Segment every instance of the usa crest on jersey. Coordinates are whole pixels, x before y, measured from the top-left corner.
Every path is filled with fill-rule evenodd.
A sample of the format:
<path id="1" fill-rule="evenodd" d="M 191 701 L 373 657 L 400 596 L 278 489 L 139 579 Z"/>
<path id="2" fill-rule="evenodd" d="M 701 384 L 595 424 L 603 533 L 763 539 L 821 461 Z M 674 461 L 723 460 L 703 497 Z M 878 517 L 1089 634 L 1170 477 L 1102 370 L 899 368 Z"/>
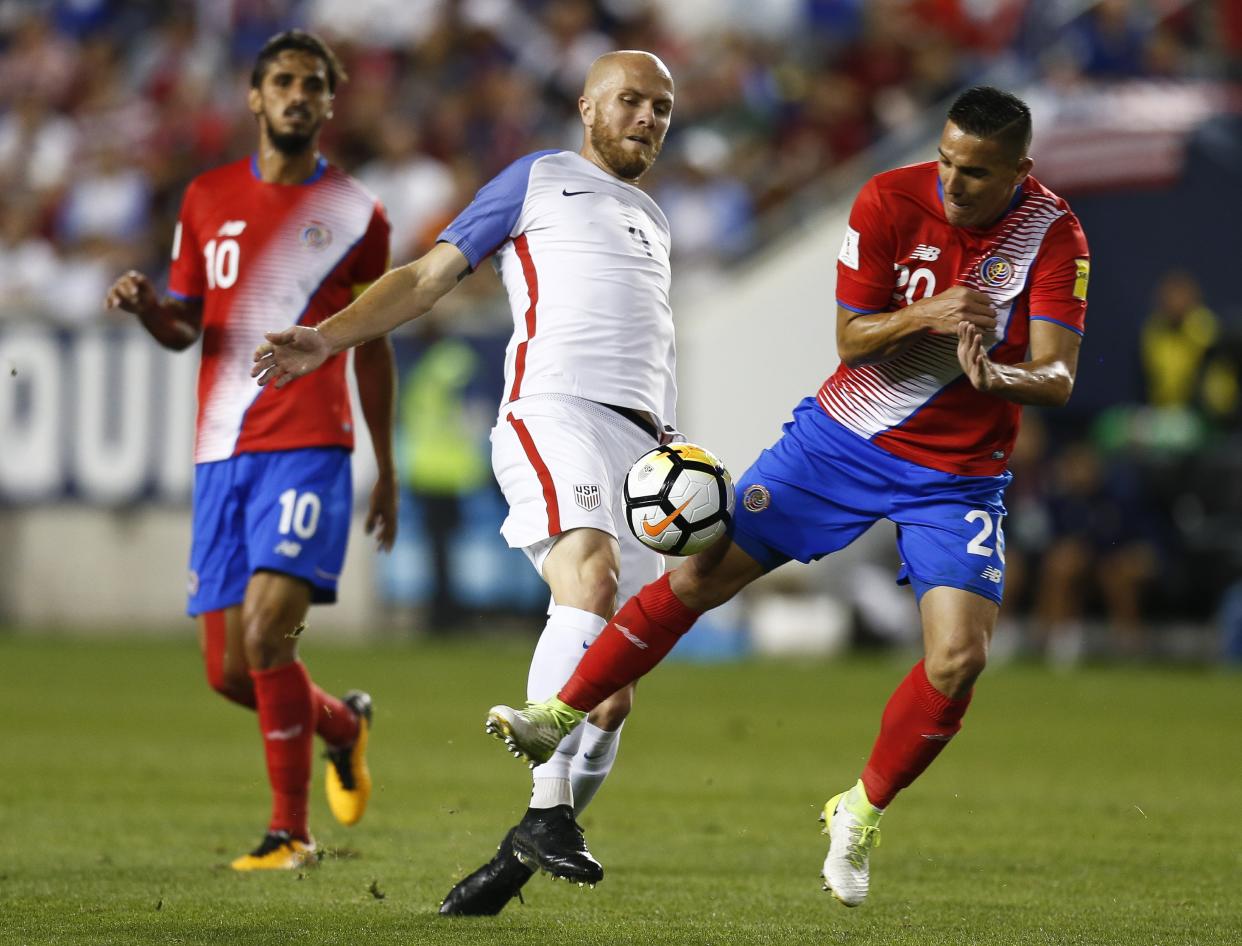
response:
<path id="1" fill-rule="evenodd" d="M 599 486 L 595 484 L 579 484 L 574 487 L 576 504 L 587 511 L 593 511 L 601 505 L 601 491 Z"/>

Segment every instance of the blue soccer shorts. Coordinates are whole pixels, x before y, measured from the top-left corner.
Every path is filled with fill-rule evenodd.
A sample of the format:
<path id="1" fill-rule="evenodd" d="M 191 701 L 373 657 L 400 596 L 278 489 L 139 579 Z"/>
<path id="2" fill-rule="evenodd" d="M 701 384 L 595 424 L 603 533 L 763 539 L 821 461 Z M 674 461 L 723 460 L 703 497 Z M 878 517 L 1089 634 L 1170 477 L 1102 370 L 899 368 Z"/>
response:
<path id="1" fill-rule="evenodd" d="M 249 578 L 259 570 L 274 571 L 305 580 L 312 588 L 312 603 L 334 603 L 348 539 L 352 499 L 352 482 L 349 451 L 333 447 L 241 454 L 222 461 L 197 464 L 195 471 L 193 525 L 187 611 L 191 616 L 241 604 Z"/>
<path id="2" fill-rule="evenodd" d="M 946 586 L 970 591 L 1000 603 L 1004 584 L 1003 493 L 1012 475 L 966 476 L 937 471 L 899 458 L 872 444 L 829 417 L 813 398 L 805 398 L 794 411 L 794 419 L 784 426 L 782 437 L 737 480 L 733 542 L 770 570 L 792 559 L 807 563 L 845 547 L 879 519 L 889 519 L 897 525 L 897 543 L 903 562 L 897 580 L 912 585 L 918 598 L 933 587 Z"/>

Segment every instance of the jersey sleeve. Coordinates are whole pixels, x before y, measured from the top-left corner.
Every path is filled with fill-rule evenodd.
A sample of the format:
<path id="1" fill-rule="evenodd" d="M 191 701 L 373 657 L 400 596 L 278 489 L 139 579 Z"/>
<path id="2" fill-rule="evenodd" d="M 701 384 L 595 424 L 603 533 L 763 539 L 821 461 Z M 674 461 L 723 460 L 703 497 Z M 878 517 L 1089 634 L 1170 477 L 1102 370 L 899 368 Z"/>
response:
<path id="1" fill-rule="evenodd" d="M 513 235 L 525 201 L 532 167 L 537 159 L 555 151 L 543 151 L 518 159 L 480 189 L 473 200 L 437 237 L 437 242 L 449 243 L 457 247 L 467 259 L 472 270 L 503 243 Z"/>
<path id="2" fill-rule="evenodd" d="M 837 263 L 837 302 L 845 308 L 863 313 L 888 310 L 893 290 L 893 266 L 895 258 L 895 246 L 892 229 L 883 212 L 881 196 L 877 181 L 873 178 L 863 187 L 854 203 Z"/>
<path id="3" fill-rule="evenodd" d="M 184 195 L 179 216 L 174 231 L 168 285 L 168 294 L 181 300 L 202 299 L 206 289 L 205 267 L 202 249 L 199 245 L 194 222 L 198 190 L 196 182 L 192 182 Z"/>
<path id="4" fill-rule="evenodd" d="M 1088 283 L 1090 271 L 1090 257 L 1085 235 L 1076 218 L 1070 213 L 1051 228 L 1033 268 L 1029 300 L 1030 319 L 1054 322 L 1080 335 L 1084 333 Z"/>
<path id="5" fill-rule="evenodd" d="M 384 274 L 388 268 L 390 259 L 391 226 L 382 204 L 376 201 L 368 228 L 360 242 L 351 275 L 355 296 L 361 293 L 364 288 Z"/>

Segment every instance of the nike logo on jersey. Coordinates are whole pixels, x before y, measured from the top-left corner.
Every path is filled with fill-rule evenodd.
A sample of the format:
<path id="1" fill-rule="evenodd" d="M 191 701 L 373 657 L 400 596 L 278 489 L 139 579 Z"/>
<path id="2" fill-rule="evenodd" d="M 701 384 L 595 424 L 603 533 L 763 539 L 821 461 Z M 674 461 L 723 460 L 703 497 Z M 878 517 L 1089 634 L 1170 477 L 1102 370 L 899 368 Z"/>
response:
<path id="1" fill-rule="evenodd" d="M 594 191 L 586 190 L 579 191 L 575 191 L 571 192 L 564 188 L 562 191 L 563 196 L 570 197 L 585 194 L 595 193 Z"/>
<path id="2" fill-rule="evenodd" d="M 947 742 L 951 740 L 952 736 L 951 734 L 930 733 L 921 734 L 924 739 L 931 741 Z"/>
<path id="3" fill-rule="evenodd" d="M 640 649 L 648 649 L 648 643 L 642 640 L 635 635 L 626 627 L 616 623 L 615 626 L 626 639 Z"/>
<path id="4" fill-rule="evenodd" d="M 246 221 L 242 220 L 230 220 L 222 224 L 217 233 L 217 236 L 226 237 L 235 237 L 241 235 L 246 227 Z"/>
<path id="5" fill-rule="evenodd" d="M 914 260 L 933 261 L 937 260 L 941 253 L 941 248 L 925 244 L 919 244 L 911 254 L 910 259 Z"/>
<path id="6" fill-rule="evenodd" d="M 270 740 L 281 741 L 290 740 L 295 738 L 301 734 L 303 730 L 303 726 L 300 724 L 284 729 L 272 730 L 264 733 L 265 738 Z"/>
<path id="7" fill-rule="evenodd" d="M 696 497 L 692 496 L 679 506 L 670 514 L 657 522 L 643 520 L 642 527 L 647 536 L 654 537 L 660 535 L 666 528 L 672 524 L 677 517 L 690 503 Z"/>

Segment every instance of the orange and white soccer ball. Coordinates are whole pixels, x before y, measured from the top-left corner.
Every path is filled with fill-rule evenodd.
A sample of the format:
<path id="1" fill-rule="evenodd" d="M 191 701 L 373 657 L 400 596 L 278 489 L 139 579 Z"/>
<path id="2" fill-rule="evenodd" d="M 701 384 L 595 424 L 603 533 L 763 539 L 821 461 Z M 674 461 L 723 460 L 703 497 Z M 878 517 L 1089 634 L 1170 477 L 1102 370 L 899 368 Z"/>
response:
<path id="1" fill-rule="evenodd" d="M 721 461 L 706 449 L 691 443 L 674 443 L 655 448 L 642 456 L 634 463 L 625 480 L 624 493 L 628 524 L 635 537 L 646 546 L 668 555 L 689 556 L 705 549 L 728 532 L 734 507 L 734 490 L 731 477 Z"/>

